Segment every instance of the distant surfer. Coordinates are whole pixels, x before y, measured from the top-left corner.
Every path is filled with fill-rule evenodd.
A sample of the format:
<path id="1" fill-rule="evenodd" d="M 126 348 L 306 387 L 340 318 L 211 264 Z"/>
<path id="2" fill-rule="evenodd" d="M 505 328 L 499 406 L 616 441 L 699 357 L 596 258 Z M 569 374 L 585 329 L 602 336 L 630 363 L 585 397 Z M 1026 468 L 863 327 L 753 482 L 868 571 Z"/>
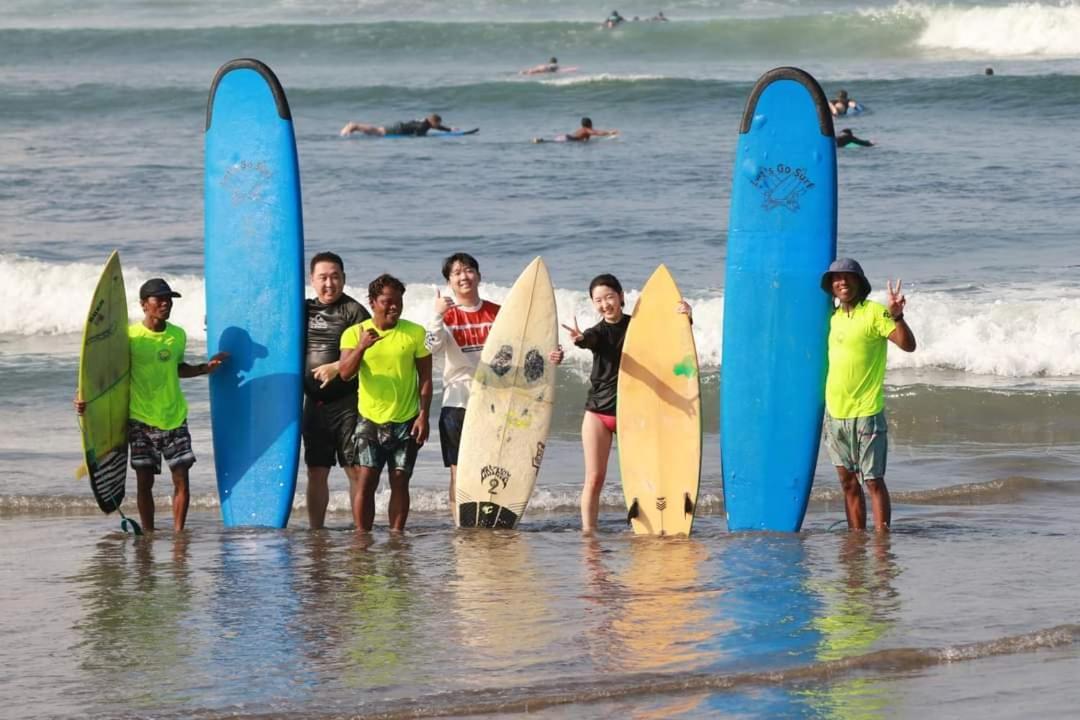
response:
<path id="1" fill-rule="evenodd" d="M 373 136 L 399 135 L 412 136 L 424 136 L 431 130 L 449 132 L 454 129 L 443 125 L 441 116 L 437 114 L 432 114 L 421 120 L 415 120 L 400 122 L 385 126 L 350 122 L 344 126 L 340 132 L 341 137 L 346 137 L 357 132 Z"/>
<path id="2" fill-rule="evenodd" d="M 621 283 L 613 274 L 600 274 L 592 280 L 589 287 L 589 294 L 594 307 L 601 317 L 600 322 L 584 331 L 580 330 L 575 317 L 572 325 L 562 325 L 576 346 L 593 352 L 593 362 L 581 431 L 585 462 L 585 477 L 581 500 L 582 532 L 593 533 L 597 526 L 600 496 L 605 480 L 612 442 L 616 429 L 616 396 L 622 349 L 626 333 L 631 317 L 623 312 L 625 297 Z M 673 310 L 691 316 L 691 307 L 682 300 Z"/>
<path id="3" fill-rule="evenodd" d="M 346 278 L 343 260 L 334 252 L 319 252 L 310 260 L 310 281 L 316 297 L 306 300 L 307 331 L 302 430 L 304 446 L 304 461 L 307 467 L 307 510 L 311 530 L 323 528 L 329 500 L 328 478 L 332 467 L 340 463 L 348 478 L 350 505 L 359 489 L 359 469 L 346 460 L 357 419 L 357 380 L 343 381 L 339 374 L 341 338 L 345 330 L 370 318 L 370 314 L 364 306 L 344 292 Z"/>
<path id="4" fill-rule="evenodd" d="M 624 22 L 625 22 L 625 18 L 619 14 L 618 10 L 613 10 L 607 19 L 603 22 L 603 27 L 607 29 L 614 29 Z"/>
<path id="5" fill-rule="evenodd" d="M 520 71 L 519 74 L 526 75 L 553 73 L 559 72 L 558 58 L 552 56 L 547 63 L 542 64 Z"/>
<path id="6" fill-rule="evenodd" d="M 849 97 L 846 90 L 841 89 L 836 98 L 830 101 L 830 109 L 833 116 L 842 116 L 847 115 L 849 111 L 855 110 L 858 106 L 857 102 Z"/>
<path id="7" fill-rule="evenodd" d="M 849 145 L 855 145 L 869 147 L 875 145 L 871 141 L 859 138 L 853 134 L 850 128 L 844 128 L 836 136 L 836 142 L 838 147 L 845 147 Z"/>
<path id="8" fill-rule="evenodd" d="M 426 442 L 429 434 L 429 414 L 432 395 L 432 358 L 425 344 L 425 330 L 422 326 L 401 318 L 405 285 L 393 276 L 383 273 L 369 284 L 368 297 L 373 317 L 349 328 L 341 337 L 340 376 L 347 381 L 359 375 L 358 416 L 348 458 L 350 464 L 358 467 L 358 491 L 353 501 L 353 517 L 358 532 L 371 532 L 374 523 L 375 496 L 383 466 L 388 466 L 390 493 L 388 515 L 390 531 L 404 531 L 410 507 L 409 484 L 419 448 Z"/>
<path id="9" fill-rule="evenodd" d="M 592 120 L 588 117 L 583 117 L 579 128 L 571 133 L 563 134 L 555 136 L 552 140 L 546 140 L 543 138 L 534 138 L 533 143 L 554 142 L 588 142 L 591 137 L 602 137 L 615 136 L 619 134 L 618 129 L 606 130 L 600 130 L 594 129 Z"/>
<path id="10" fill-rule="evenodd" d="M 986 67 L 984 71 L 984 75 L 987 76 L 992 76 L 994 75 L 994 71 L 992 67 Z"/>
<path id="11" fill-rule="evenodd" d="M 869 493 L 876 531 L 887 531 L 891 523 L 891 500 L 884 480 L 887 457 L 887 426 L 884 410 L 884 380 L 888 340 L 907 353 L 916 350 L 916 340 L 904 317 L 906 299 L 901 290 L 901 281 L 887 283 L 887 302 L 885 306 L 867 299 L 872 287 L 858 262 L 843 257 L 833 262 L 821 278 L 821 288 L 833 297 L 835 305 L 830 322 L 828 342 L 828 368 L 825 391 L 826 411 L 824 426 L 825 445 L 838 474 L 845 498 L 845 511 L 849 529 L 866 529 L 866 502 L 862 487 L 863 483 Z"/>
<path id="12" fill-rule="evenodd" d="M 663 11 L 658 11 L 657 15 L 650 18 L 650 21 L 657 22 L 667 22 L 670 20 L 664 15 Z"/>
<path id="13" fill-rule="evenodd" d="M 186 332 L 179 326 L 168 322 L 175 298 L 182 297 L 161 278 L 152 278 L 139 287 L 140 305 L 144 314 L 143 320 L 128 327 L 131 367 L 128 430 L 131 467 L 135 470 L 137 483 L 137 505 L 143 530 L 151 533 L 155 528 L 155 507 L 152 489 L 163 457 L 169 467 L 173 482 L 172 511 L 174 532 L 184 530 L 190 500 L 189 469 L 196 461 L 187 424 L 188 407 L 179 383 L 180 378 L 189 378 L 214 373 L 229 356 L 226 352 L 218 353 L 205 362 L 194 365 L 185 362 Z M 76 413 L 83 415 L 87 403 L 78 398 L 75 403 Z"/>

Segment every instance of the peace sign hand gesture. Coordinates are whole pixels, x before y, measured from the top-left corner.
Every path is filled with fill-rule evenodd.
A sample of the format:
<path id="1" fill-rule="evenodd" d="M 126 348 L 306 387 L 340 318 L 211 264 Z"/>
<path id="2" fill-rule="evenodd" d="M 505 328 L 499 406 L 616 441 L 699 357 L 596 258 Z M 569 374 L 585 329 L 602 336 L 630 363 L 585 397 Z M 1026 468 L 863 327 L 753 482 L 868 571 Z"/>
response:
<path id="1" fill-rule="evenodd" d="M 887 281 L 887 306 L 890 314 L 894 320 L 902 316 L 906 303 L 906 297 L 901 293 L 902 281 L 898 278 L 894 289 L 891 281 Z"/>
<path id="2" fill-rule="evenodd" d="M 577 320 L 575 314 L 573 321 L 573 327 L 562 323 L 562 327 L 568 331 L 571 341 L 575 343 L 583 337 L 583 333 L 578 326 Z"/>

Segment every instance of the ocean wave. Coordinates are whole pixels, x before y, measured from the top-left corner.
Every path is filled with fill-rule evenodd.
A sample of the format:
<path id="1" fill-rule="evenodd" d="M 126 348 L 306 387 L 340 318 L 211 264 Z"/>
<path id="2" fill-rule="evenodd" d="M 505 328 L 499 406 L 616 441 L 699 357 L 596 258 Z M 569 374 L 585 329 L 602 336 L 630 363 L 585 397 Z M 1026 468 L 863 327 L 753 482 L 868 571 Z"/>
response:
<path id="1" fill-rule="evenodd" d="M 1080 492 L 1080 483 L 1068 481 L 1054 481 L 1022 476 L 1016 476 L 973 483 L 964 483 L 942 487 L 908 491 L 891 489 L 891 497 L 894 503 L 927 506 L 953 506 L 1010 505 L 1018 504 L 1035 494 L 1052 494 L 1075 495 Z M 843 500 L 843 492 L 839 485 L 819 477 L 811 496 L 811 505 L 834 505 Z"/>
<path id="2" fill-rule="evenodd" d="M 633 83 L 637 82 L 667 80 L 666 76 L 651 74 L 628 74 L 622 75 L 614 73 L 601 73 L 597 74 L 585 74 L 559 78 L 541 80 L 539 84 L 555 87 L 566 87 L 578 85 L 588 85 L 604 83 Z"/>
<path id="3" fill-rule="evenodd" d="M 357 21 L 346 18 L 327 18 L 317 13 L 286 13 L 264 24 L 241 23 L 212 25 L 219 13 L 192 16 L 201 22 L 163 22 L 149 26 L 117 22 L 91 27 L 0 27 L 0 64 L 10 56 L 24 63 L 53 62 L 56 47 L 63 47 L 67 56 L 92 56 L 98 61 L 153 57 L 158 62 L 184 57 L 193 58 L 231 48 L 280 57 L 378 59 L 382 62 L 455 53 L 456 58 L 500 58 L 503 62 L 527 64 L 557 52 L 564 61 L 577 64 L 581 58 L 695 59 L 799 57 L 817 59 L 937 56 L 944 50 L 955 57 L 1072 57 L 1080 54 L 1080 6 L 1073 3 L 1014 2 L 1006 5 L 957 6 L 951 3 L 902 2 L 886 7 L 867 6 L 828 13 L 811 13 L 796 7 L 786 7 L 771 16 L 730 8 L 709 18 L 688 19 L 667 23 L 626 23 L 615 32 L 604 31 L 595 20 L 526 18 L 522 19 L 406 20 Z"/>
<path id="4" fill-rule="evenodd" d="M 673 108 L 704 111 L 718 107 L 740 109 L 753 86 L 752 80 L 627 73 L 598 73 L 536 81 L 495 73 L 488 78 L 452 79 L 416 76 L 397 84 L 391 77 L 373 75 L 337 86 L 318 77 L 285 85 L 293 111 L 307 118 L 328 114 L 345 115 L 365 107 L 365 120 L 390 122 L 409 109 L 433 107 L 479 117 L 483 114 L 517 112 L 529 115 L 561 105 L 569 107 L 582 105 L 640 109 L 654 114 L 671 112 Z M 157 118 L 166 123 L 175 123 L 177 118 L 190 118 L 193 127 L 201 122 L 208 96 L 210 71 L 204 77 L 194 74 L 179 81 L 175 75 L 126 76 L 115 82 L 85 81 L 60 74 L 45 83 L 8 78 L 0 80 L 0 92 L 9 100 L 0 106 L 0 120 L 15 126 L 67 121 L 74 114 L 86 121 Z M 881 112 L 893 108 L 984 112 L 991 103 L 997 112 L 1027 119 L 1036 105 L 1041 118 L 1072 117 L 1080 105 L 1080 76 L 1056 74 L 998 76 L 988 79 L 968 73 L 960 76 L 889 79 L 848 79 L 827 81 L 829 88 L 843 87 Z M 297 125 L 301 134 L 311 129 L 310 120 Z"/>
<path id="5" fill-rule="evenodd" d="M 1037 494 L 1076 496 L 1080 491 L 1080 483 L 1072 481 L 1056 481 L 1023 476 L 1013 476 L 983 482 L 959 484 L 919 490 L 892 490 L 892 498 L 895 503 L 926 506 L 1016 505 Z M 83 494 L 24 494 L 0 495 L 0 516 L 72 516 L 101 514 L 95 499 L 88 492 Z M 574 516 L 580 511 L 580 487 L 564 485 L 545 485 L 542 478 L 529 500 L 526 518 L 546 514 Z M 449 517 L 449 501 L 445 488 L 416 487 L 410 489 L 412 513 Z M 831 512 L 843 498 L 842 490 L 830 477 L 818 477 L 810 499 L 811 512 Z M 703 517 L 723 515 L 724 503 L 721 489 L 717 487 L 701 493 L 698 499 L 696 514 Z M 625 501 L 618 483 L 610 483 L 600 497 L 600 510 L 610 513 L 625 513 Z M 347 491 L 331 491 L 327 511 L 346 522 L 351 510 Z M 190 508 L 195 511 L 216 512 L 221 506 L 216 491 L 192 494 Z M 376 495 L 376 512 L 381 518 L 387 510 L 390 494 L 389 488 L 383 487 Z M 303 517 L 307 507 L 305 494 L 301 488 L 293 499 L 293 518 Z M 155 495 L 156 508 L 166 512 L 171 506 L 171 497 L 164 492 Z M 137 516 L 134 493 L 129 493 L 122 508 L 128 515 Z"/>
<path id="6" fill-rule="evenodd" d="M 26 515 L 55 516 L 100 515 L 101 511 L 93 497 L 87 494 L 64 494 L 48 495 L 36 494 L 0 495 L 0 515 Z M 580 488 L 537 486 L 529 502 L 526 517 L 547 513 L 576 515 L 580 509 Z M 448 493 L 444 488 L 414 487 L 410 488 L 410 512 L 450 517 Z M 346 519 L 352 511 L 347 491 L 331 491 L 326 512 Z M 724 508 L 721 495 L 703 492 L 698 499 L 697 514 L 703 516 L 720 514 Z M 192 493 L 189 507 L 196 511 L 216 511 L 221 507 L 217 493 Z M 611 486 L 601 496 L 601 510 L 625 512 L 626 505 L 620 488 Z M 377 516 L 384 516 L 388 508 L 390 489 L 386 486 L 376 493 L 375 504 Z M 307 511 L 306 494 L 301 490 L 294 496 L 292 515 L 297 518 Z M 155 496 L 155 508 L 165 511 L 171 508 L 171 496 L 158 492 Z M 129 494 L 125 499 L 122 509 L 126 514 L 137 516 L 134 494 Z"/>
<path id="7" fill-rule="evenodd" d="M 423 717 L 463 717 L 493 714 L 532 713 L 590 703 L 632 702 L 636 699 L 649 700 L 668 695 L 685 696 L 696 693 L 754 693 L 766 688 L 797 688 L 816 683 L 837 683 L 850 678 L 893 677 L 943 665 L 1074 647 L 1080 640 L 1080 624 L 1066 623 L 975 642 L 925 647 L 897 647 L 831 660 L 792 665 L 786 667 L 720 672 L 634 673 L 611 675 L 599 679 L 570 677 L 511 688 L 476 688 L 365 704 L 362 710 L 349 716 L 361 720 L 367 718 L 389 720 Z M 207 711 L 198 714 L 207 718 L 240 718 L 257 716 Z"/>
<path id="8" fill-rule="evenodd" d="M 998 287 L 991 298 L 980 291 L 959 293 L 910 289 L 906 313 L 920 343 L 916 353 L 889 352 L 889 367 L 899 369 L 934 369 L 1013 379 L 1073 378 L 1080 375 L 1080 353 L 1074 352 L 1080 341 L 1080 328 L 1074 319 L 1080 315 L 1080 295 L 1075 288 L 1041 288 L 1037 293 L 1023 287 Z M 86 263 L 52 263 L 10 254 L 0 256 L 0 335 L 21 336 L 80 334 L 85 320 L 82 310 L 95 287 L 100 267 Z M 714 369 L 722 365 L 722 325 L 724 309 L 723 295 L 686 288 L 686 296 L 694 309 L 694 332 L 701 366 Z M 205 283 L 198 275 L 182 275 L 168 280 L 184 297 L 175 304 L 173 319 L 196 341 L 205 341 Z M 582 328 L 600 321 L 585 290 L 555 289 L 559 318 L 576 318 Z M 407 318 L 424 325 L 430 320 L 436 285 L 429 282 L 409 282 L 411 292 Z M 130 318 L 142 316 L 137 300 L 138 287 L 150 274 L 138 267 L 124 267 Z M 591 365 L 591 353 L 573 346 L 563 336 L 568 365 L 583 369 Z M 497 303 L 505 299 L 510 286 L 485 283 L 484 294 Z M 37 291 L 43 284 L 51 288 L 53 302 L 41 303 Z M 632 309 L 639 295 L 639 289 L 627 290 L 627 308 Z M 346 287 L 356 297 L 363 297 L 363 287 Z M 883 303 L 884 295 L 877 291 L 871 297 Z"/>
<path id="9" fill-rule="evenodd" d="M 921 48 L 974 53 L 997 57 L 1074 57 L 1080 54 L 1080 6 L 1069 2 L 1057 4 L 1030 2 L 1015 2 L 1002 6 L 972 6 L 901 4 L 893 11 L 893 15 L 908 15 L 921 18 L 925 25 L 915 43 Z"/>

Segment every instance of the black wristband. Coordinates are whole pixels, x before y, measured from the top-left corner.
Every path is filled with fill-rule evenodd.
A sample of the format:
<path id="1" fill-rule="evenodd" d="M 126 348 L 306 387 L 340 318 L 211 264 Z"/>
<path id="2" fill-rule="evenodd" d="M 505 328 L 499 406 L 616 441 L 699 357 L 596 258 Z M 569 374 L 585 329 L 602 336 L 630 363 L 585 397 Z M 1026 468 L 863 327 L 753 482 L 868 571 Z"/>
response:
<path id="1" fill-rule="evenodd" d="M 891 316 L 894 321 L 894 322 L 898 322 L 904 320 L 904 313 L 900 313 L 900 314 L 896 316 Z"/>

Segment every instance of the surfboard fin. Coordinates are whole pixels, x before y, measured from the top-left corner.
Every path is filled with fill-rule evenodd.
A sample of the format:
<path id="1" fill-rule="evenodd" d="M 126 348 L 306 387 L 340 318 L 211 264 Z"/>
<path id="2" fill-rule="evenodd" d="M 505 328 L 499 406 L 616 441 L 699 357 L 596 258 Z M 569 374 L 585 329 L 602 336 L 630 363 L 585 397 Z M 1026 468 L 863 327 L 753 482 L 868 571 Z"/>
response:
<path id="1" fill-rule="evenodd" d="M 89 473 L 88 467 L 85 463 L 81 463 L 76 467 L 74 471 L 74 475 L 76 480 L 80 480 L 86 477 Z"/>
<path id="2" fill-rule="evenodd" d="M 638 517 L 640 513 L 640 510 L 638 501 L 635 497 L 628 511 L 626 521 L 627 525 L 630 525 L 632 520 Z"/>
<path id="3" fill-rule="evenodd" d="M 684 514 L 689 515 L 693 515 L 695 510 L 694 502 L 691 499 L 689 493 L 684 493 Z"/>

